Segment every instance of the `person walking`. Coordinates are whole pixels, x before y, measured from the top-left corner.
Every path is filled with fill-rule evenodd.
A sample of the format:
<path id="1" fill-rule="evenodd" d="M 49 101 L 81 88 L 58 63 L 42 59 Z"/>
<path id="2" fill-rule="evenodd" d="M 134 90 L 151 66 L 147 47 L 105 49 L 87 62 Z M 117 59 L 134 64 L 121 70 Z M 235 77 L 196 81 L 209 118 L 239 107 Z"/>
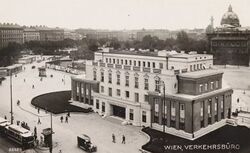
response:
<path id="1" fill-rule="evenodd" d="M 7 116 L 5 114 L 4 119 L 7 120 Z"/>
<path id="2" fill-rule="evenodd" d="M 41 124 L 40 118 L 38 118 L 38 123 L 36 124 Z"/>
<path id="3" fill-rule="evenodd" d="M 68 112 L 67 116 L 70 117 L 70 112 Z"/>
<path id="4" fill-rule="evenodd" d="M 36 86 L 32 85 L 32 89 L 36 88 L 34 87 Z"/>
<path id="5" fill-rule="evenodd" d="M 68 117 L 66 115 L 65 119 L 65 123 L 68 123 Z"/>
<path id="6" fill-rule="evenodd" d="M 63 116 L 60 117 L 61 123 L 63 123 Z"/>
<path id="7" fill-rule="evenodd" d="M 112 142 L 115 143 L 116 143 L 115 136 L 116 135 L 112 134 Z"/>
<path id="8" fill-rule="evenodd" d="M 125 136 L 123 134 L 122 139 L 122 144 L 125 144 Z"/>
<path id="9" fill-rule="evenodd" d="M 37 109 L 39 115 L 40 112 L 40 108 Z"/>

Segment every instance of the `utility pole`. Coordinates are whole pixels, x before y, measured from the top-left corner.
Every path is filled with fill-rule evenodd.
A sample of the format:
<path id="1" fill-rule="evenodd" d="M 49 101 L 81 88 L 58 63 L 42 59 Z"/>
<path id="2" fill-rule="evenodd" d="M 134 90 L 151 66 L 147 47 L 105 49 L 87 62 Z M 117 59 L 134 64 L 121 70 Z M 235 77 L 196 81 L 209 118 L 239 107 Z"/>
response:
<path id="1" fill-rule="evenodd" d="M 50 114 L 51 128 L 51 140 L 50 153 L 54 152 L 53 151 L 53 139 L 52 138 L 53 134 L 52 121 L 52 111 Z"/>
<path id="2" fill-rule="evenodd" d="M 11 124 L 13 124 L 13 105 L 12 92 L 12 71 L 11 68 L 9 72 L 10 74 L 10 96 L 11 108 L 11 112 L 10 110 L 11 116 Z"/>

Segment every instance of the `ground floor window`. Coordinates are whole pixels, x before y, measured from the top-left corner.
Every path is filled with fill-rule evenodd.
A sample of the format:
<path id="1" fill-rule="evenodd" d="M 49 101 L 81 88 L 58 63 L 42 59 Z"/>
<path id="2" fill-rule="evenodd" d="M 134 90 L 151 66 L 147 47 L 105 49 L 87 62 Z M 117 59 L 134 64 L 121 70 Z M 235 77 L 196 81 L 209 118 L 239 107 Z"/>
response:
<path id="1" fill-rule="evenodd" d="M 142 122 L 146 123 L 146 111 L 142 111 Z"/>
<path id="2" fill-rule="evenodd" d="M 133 109 L 130 109 L 129 112 L 129 119 L 132 120 L 134 119 L 134 115 L 133 117 L 134 112 Z"/>
<path id="3" fill-rule="evenodd" d="M 105 112 L 105 102 L 102 102 L 102 112 Z"/>
<path id="4" fill-rule="evenodd" d="M 76 101 L 79 101 L 79 96 L 76 96 Z"/>
<path id="5" fill-rule="evenodd" d="M 100 100 L 96 99 L 96 109 L 99 109 L 99 101 Z"/>

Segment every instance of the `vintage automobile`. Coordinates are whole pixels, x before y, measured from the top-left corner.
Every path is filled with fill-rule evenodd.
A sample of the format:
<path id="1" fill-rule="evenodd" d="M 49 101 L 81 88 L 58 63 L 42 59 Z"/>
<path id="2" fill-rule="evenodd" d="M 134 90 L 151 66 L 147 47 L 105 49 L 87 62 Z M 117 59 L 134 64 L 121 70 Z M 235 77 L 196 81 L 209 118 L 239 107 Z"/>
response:
<path id="1" fill-rule="evenodd" d="M 87 152 L 95 152 L 97 151 L 97 147 L 91 143 L 90 137 L 84 134 L 79 135 L 81 136 L 77 136 L 77 141 L 78 147 L 86 151 Z"/>
<path id="2" fill-rule="evenodd" d="M 33 65 L 31 68 L 34 69 L 37 67 Z"/>

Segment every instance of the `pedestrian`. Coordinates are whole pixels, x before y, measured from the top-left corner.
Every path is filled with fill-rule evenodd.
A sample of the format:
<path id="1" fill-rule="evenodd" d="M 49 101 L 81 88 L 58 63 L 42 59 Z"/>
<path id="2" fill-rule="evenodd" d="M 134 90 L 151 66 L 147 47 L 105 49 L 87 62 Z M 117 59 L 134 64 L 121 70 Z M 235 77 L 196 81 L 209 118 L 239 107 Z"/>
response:
<path id="1" fill-rule="evenodd" d="M 39 115 L 40 112 L 40 108 L 37 109 Z"/>
<path id="2" fill-rule="evenodd" d="M 237 98 L 237 103 L 239 103 L 239 98 Z"/>
<path id="3" fill-rule="evenodd" d="M 36 141 L 37 138 L 37 129 L 35 125 L 34 130 L 34 137 Z"/>
<path id="4" fill-rule="evenodd" d="M 36 88 L 34 87 L 36 86 L 32 85 L 32 89 Z"/>
<path id="5" fill-rule="evenodd" d="M 115 136 L 116 135 L 112 134 L 112 142 L 115 143 L 116 143 Z"/>
<path id="6" fill-rule="evenodd" d="M 7 116 L 5 114 L 4 119 L 7 120 Z"/>
<path id="7" fill-rule="evenodd" d="M 61 149 L 60 151 L 59 149 L 59 153 L 62 153 Z"/>
<path id="8" fill-rule="evenodd" d="M 24 78 L 24 83 L 26 81 Z"/>
<path id="9" fill-rule="evenodd" d="M 19 107 L 20 104 L 20 100 L 17 100 L 17 104 Z"/>
<path id="10" fill-rule="evenodd" d="M 68 112 L 67 116 L 70 117 L 70 112 Z"/>
<path id="11" fill-rule="evenodd" d="M 41 124 L 40 118 L 38 118 L 38 123 L 36 124 Z"/>
<path id="12" fill-rule="evenodd" d="M 60 117 L 61 123 L 63 123 L 63 116 Z"/>
<path id="13" fill-rule="evenodd" d="M 125 136 L 123 134 L 122 139 L 122 144 L 125 144 Z"/>
<path id="14" fill-rule="evenodd" d="M 65 119 L 65 123 L 68 123 L 68 117 L 66 115 Z"/>

